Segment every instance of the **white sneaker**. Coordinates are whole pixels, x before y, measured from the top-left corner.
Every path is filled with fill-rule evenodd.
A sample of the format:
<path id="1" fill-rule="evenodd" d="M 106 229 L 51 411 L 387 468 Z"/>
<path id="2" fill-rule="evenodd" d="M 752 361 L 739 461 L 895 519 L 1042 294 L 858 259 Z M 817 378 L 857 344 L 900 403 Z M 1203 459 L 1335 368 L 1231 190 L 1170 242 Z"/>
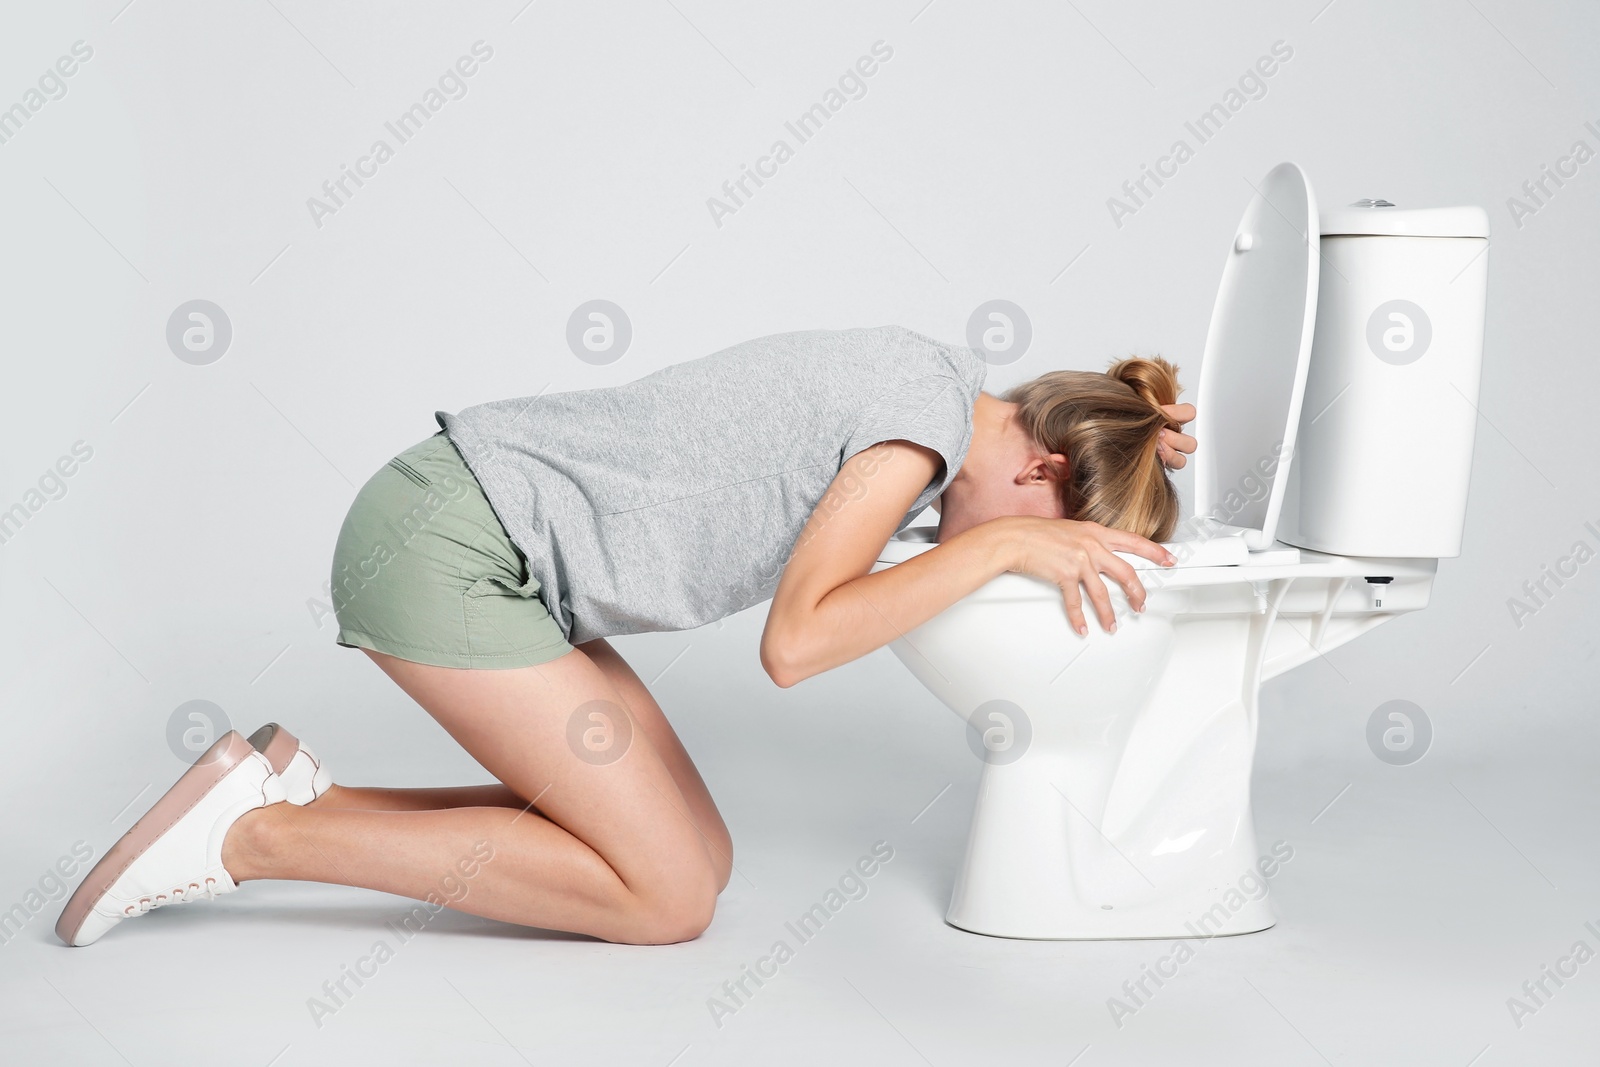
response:
<path id="1" fill-rule="evenodd" d="M 288 802 L 299 805 L 308 803 L 320 796 L 332 785 L 331 775 L 316 756 L 283 727 L 276 723 L 268 723 L 249 736 L 249 743 L 265 756 L 283 783 Z"/>
<path id="2" fill-rule="evenodd" d="M 69 900 L 56 926 L 57 935 L 69 946 L 91 945 L 119 922 L 160 907 L 219 896 L 238 887 L 221 862 L 223 842 L 230 827 L 245 813 L 285 799 L 285 786 L 267 758 L 239 733 L 230 730 L 199 758 L 167 793 L 118 840 L 91 870 Z"/>

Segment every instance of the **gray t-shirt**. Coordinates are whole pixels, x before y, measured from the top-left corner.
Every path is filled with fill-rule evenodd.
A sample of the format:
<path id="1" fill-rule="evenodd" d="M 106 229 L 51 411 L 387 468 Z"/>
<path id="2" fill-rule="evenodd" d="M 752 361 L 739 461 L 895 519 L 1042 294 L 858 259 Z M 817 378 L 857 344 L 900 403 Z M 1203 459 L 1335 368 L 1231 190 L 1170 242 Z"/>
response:
<path id="1" fill-rule="evenodd" d="M 970 443 L 972 412 L 987 368 L 979 355 L 968 347 L 945 344 L 899 327 L 780 334 L 743 342 L 708 356 L 667 367 L 625 385 L 493 402 L 435 416 L 462 454 L 515 545 L 524 553 L 550 613 L 573 644 L 612 635 L 695 628 L 770 598 L 803 526 L 846 460 L 878 442 L 903 438 L 941 454 L 945 469 L 916 499 L 901 528 L 937 497 L 960 468 Z"/>

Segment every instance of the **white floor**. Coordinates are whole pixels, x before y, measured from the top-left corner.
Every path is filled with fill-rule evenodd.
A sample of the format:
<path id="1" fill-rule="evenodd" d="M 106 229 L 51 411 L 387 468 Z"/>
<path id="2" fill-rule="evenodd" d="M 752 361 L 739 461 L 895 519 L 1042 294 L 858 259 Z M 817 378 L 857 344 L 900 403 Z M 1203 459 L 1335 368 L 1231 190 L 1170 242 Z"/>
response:
<path id="1" fill-rule="evenodd" d="M 5 1063 L 476 1064 L 1078 1064 L 1336 1064 L 1475 1065 L 1596 1063 L 1600 1024 L 1600 962 L 1586 962 L 1518 1026 L 1506 1004 L 1530 980 L 1582 942 L 1600 950 L 1600 865 L 1594 846 L 1600 799 L 1581 751 L 1507 751 L 1505 763 L 1451 765 L 1447 740 L 1412 768 L 1383 766 L 1362 749 L 1359 732 L 1325 761 L 1299 761 L 1286 735 L 1302 728 L 1285 690 L 1269 689 L 1255 804 L 1261 844 L 1286 841 L 1295 853 L 1271 886 L 1280 924 L 1260 934 L 1199 943 L 1176 975 L 1132 998 L 1122 987 L 1177 949 L 1174 942 L 1019 942 L 968 935 L 942 922 L 977 775 L 954 718 L 881 663 L 749 699 L 747 663 L 699 676 L 660 685 L 670 712 L 692 692 L 704 710 L 675 716 L 731 821 L 738 869 L 709 932 L 691 944 L 645 949 L 518 930 L 446 911 L 405 942 L 393 930 L 411 905 L 383 894 L 313 885 L 257 884 L 225 900 L 149 915 L 78 951 L 55 943 L 53 904 L 0 949 L 0 1054 Z M 72 839 L 121 832 L 137 811 L 107 824 L 82 803 L 10 832 L 5 891 L 16 899 Z M 431 726 L 377 686 L 359 687 L 397 718 L 397 738 L 363 747 L 334 720 L 304 726 L 346 781 L 371 780 L 395 747 L 440 745 Z M 785 925 L 817 902 L 876 841 L 892 845 L 894 858 L 814 936 L 802 943 Z M 107 769 L 121 802 L 152 774 L 175 771 L 148 745 L 139 757 L 88 748 L 79 765 Z M 795 951 L 773 976 L 734 999 L 725 991 L 781 939 Z M 394 951 L 342 994 L 325 992 L 382 940 Z M 623 648 L 637 662 L 666 663 L 675 651 L 666 640 Z"/>

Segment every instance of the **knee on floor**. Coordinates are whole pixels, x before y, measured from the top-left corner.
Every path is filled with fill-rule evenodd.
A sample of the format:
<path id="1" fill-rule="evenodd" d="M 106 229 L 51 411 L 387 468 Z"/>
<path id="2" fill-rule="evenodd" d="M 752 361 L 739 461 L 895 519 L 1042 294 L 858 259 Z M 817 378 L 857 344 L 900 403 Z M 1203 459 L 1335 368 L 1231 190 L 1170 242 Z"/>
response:
<path id="1" fill-rule="evenodd" d="M 651 889 L 635 895 L 635 901 L 624 927 L 613 940 L 636 944 L 668 944 L 691 940 L 701 934 L 709 925 L 713 916 L 720 883 L 717 871 L 709 863 L 690 877 L 679 880 L 670 886 Z"/>
<path id="2" fill-rule="evenodd" d="M 710 857 L 715 877 L 715 884 L 718 891 L 726 887 L 731 878 L 732 868 L 732 843 L 731 838 L 724 829 L 721 837 L 712 839 L 715 846 Z"/>

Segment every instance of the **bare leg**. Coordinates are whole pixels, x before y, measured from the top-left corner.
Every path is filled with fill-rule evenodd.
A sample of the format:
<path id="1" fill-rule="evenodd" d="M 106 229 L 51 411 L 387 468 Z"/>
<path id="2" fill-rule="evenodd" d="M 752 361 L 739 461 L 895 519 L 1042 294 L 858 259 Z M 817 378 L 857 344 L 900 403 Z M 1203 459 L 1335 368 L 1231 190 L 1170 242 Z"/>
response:
<path id="1" fill-rule="evenodd" d="M 731 874 L 731 837 L 702 778 L 653 696 L 622 657 L 603 639 L 579 646 L 617 689 L 635 722 L 651 740 L 684 799 L 686 813 L 711 851 L 720 889 L 725 887 Z M 321 810 L 343 809 L 352 810 L 420 811 L 462 807 L 504 807 L 527 809 L 530 802 L 502 783 L 477 786 L 429 788 L 399 788 L 334 786 L 311 805 Z M 541 814 L 535 805 L 530 814 Z"/>
<path id="2" fill-rule="evenodd" d="M 655 944 L 693 938 L 708 924 L 722 877 L 720 865 L 657 746 L 655 730 L 641 708 L 628 745 L 619 757 L 605 763 L 568 745 L 568 719 L 598 700 L 633 711 L 639 697 L 620 686 L 582 650 L 539 667 L 510 670 L 459 670 L 421 665 L 373 652 L 367 654 L 517 797 L 532 797 L 544 818 L 506 806 L 472 806 L 420 811 L 372 811 L 277 804 L 248 814 L 235 823 L 224 845 L 224 862 L 237 879 L 285 878 L 361 886 L 422 899 L 440 898 L 459 910 L 521 924 L 579 932 L 615 941 Z"/>
<path id="3" fill-rule="evenodd" d="M 581 644 L 580 650 L 590 657 L 619 691 L 627 708 L 654 746 L 670 773 L 687 805 L 686 813 L 704 840 L 718 874 L 718 891 L 728 884 L 732 863 L 731 836 L 699 772 L 654 697 L 625 661 L 604 639 Z"/>
<path id="4" fill-rule="evenodd" d="M 466 807 L 507 807 L 521 809 L 529 806 L 529 802 L 501 783 L 471 786 L 414 788 L 356 787 L 335 784 L 307 806 L 321 810 L 424 811 Z"/>

